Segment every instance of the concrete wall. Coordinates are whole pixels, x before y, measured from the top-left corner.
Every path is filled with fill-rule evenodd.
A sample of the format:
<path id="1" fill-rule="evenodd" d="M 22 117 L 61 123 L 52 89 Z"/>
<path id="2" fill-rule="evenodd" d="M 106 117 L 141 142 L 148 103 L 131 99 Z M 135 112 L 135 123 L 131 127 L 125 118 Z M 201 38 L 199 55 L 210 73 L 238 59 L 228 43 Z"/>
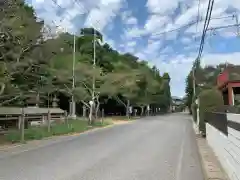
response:
<path id="1" fill-rule="evenodd" d="M 228 119 L 227 128 L 228 132 L 227 133 L 223 133 L 213 125 L 209 123 L 206 123 L 206 134 L 207 140 L 209 144 L 212 148 L 222 165 L 231 180 L 240 180 L 240 128 L 239 130 L 240 122 L 240 115 L 238 114 L 227 114 L 227 121 Z"/>

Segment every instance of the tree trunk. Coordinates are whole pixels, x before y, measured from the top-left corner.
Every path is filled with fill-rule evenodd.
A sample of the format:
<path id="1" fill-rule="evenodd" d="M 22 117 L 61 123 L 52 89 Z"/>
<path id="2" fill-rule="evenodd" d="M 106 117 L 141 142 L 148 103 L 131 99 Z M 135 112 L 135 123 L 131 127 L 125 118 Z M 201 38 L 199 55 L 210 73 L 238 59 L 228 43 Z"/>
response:
<path id="1" fill-rule="evenodd" d="M 137 109 L 134 109 L 134 115 L 136 118 L 137 114 Z"/>
<path id="2" fill-rule="evenodd" d="M 48 132 L 50 132 L 51 126 L 51 117 L 50 110 L 48 110 L 47 121 L 47 128 Z"/>
<path id="3" fill-rule="evenodd" d="M 88 124 L 91 125 L 92 125 L 92 117 L 93 105 L 91 103 L 90 108 L 89 115 L 89 119 Z"/>
<path id="4" fill-rule="evenodd" d="M 128 99 L 127 102 L 126 112 L 126 116 L 129 120 L 129 115 L 130 101 Z"/>
<path id="5" fill-rule="evenodd" d="M 86 117 L 86 107 L 87 106 L 83 105 L 83 117 Z"/>
<path id="6" fill-rule="evenodd" d="M 151 115 L 150 114 L 150 106 L 148 104 L 147 109 L 147 116 Z"/>
<path id="7" fill-rule="evenodd" d="M 141 116 L 143 116 L 144 110 L 144 106 L 141 106 Z"/>
<path id="8" fill-rule="evenodd" d="M 99 98 L 97 96 L 96 101 L 97 99 L 97 105 L 95 109 L 95 119 L 97 120 L 98 119 L 99 111 L 100 103 L 99 102 Z"/>
<path id="9" fill-rule="evenodd" d="M 103 125 L 104 117 L 104 109 L 102 109 L 101 114 L 101 122 Z"/>
<path id="10" fill-rule="evenodd" d="M 21 131 L 21 142 L 23 143 L 25 140 L 25 117 L 24 108 L 22 108 L 21 119 L 21 129 L 20 127 Z"/>
<path id="11" fill-rule="evenodd" d="M 64 112 L 65 124 L 66 122 L 68 129 L 69 127 L 69 123 L 68 118 L 67 111 L 64 111 Z"/>

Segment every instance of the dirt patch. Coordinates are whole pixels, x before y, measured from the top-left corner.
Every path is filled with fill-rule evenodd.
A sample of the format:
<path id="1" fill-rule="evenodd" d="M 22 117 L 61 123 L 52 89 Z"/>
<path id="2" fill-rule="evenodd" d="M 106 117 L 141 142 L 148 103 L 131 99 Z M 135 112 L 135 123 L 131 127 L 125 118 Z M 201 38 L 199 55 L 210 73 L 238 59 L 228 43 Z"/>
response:
<path id="1" fill-rule="evenodd" d="M 132 121 L 119 120 L 113 120 L 113 124 L 115 125 L 122 124 L 126 124 L 131 122 Z"/>

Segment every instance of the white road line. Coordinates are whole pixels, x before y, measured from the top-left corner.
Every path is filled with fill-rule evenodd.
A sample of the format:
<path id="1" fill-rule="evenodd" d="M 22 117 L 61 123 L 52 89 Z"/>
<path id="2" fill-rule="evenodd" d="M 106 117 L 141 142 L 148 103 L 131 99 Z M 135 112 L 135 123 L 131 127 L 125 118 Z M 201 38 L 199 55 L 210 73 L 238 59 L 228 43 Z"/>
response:
<path id="1" fill-rule="evenodd" d="M 183 129 L 183 138 L 180 149 L 180 153 L 178 158 L 178 162 L 176 170 L 176 180 L 181 180 L 181 176 L 182 164 L 184 151 L 185 141 L 186 126 L 186 124 Z"/>

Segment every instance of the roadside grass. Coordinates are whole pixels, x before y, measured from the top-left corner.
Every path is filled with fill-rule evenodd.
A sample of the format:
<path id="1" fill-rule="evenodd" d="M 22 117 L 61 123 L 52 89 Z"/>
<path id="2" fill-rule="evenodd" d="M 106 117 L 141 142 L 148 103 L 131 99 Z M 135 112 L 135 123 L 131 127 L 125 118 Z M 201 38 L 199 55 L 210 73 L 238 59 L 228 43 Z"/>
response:
<path id="1" fill-rule="evenodd" d="M 58 124 L 53 124 L 52 123 L 50 132 L 47 131 L 47 127 L 31 127 L 27 129 L 25 129 L 25 141 L 34 140 L 38 140 L 52 136 L 56 136 L 61 135 L 75 133 L 80 133 L 94 128 L 107 126 L 113 124 L 113 123 L 112 119 L 111 119 L 106 118 L 102 123 L 98 121 L 93 124 L 95 125 L 89 126 L 87 121 L 85 120 L 80 119 L 74 120 L 70 120 L 69 119 L 68 124 L 64 123 Z M 20 142 L 21 138 L 21 134 L 19 130 L 15 130 L 7 133 L 4 137 L 5 141 L 9 142 L 14 143 Z"/>

